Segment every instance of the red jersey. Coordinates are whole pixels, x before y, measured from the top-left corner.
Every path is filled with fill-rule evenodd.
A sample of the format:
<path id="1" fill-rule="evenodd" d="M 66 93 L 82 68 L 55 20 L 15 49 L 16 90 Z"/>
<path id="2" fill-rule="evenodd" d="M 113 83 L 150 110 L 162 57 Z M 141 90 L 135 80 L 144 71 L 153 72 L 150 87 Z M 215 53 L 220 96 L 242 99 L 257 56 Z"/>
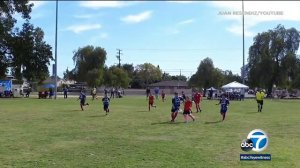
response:
<path id="1" fill-rule="evenodd" d="M 195 103 L 196 102 L 200 102 L 201 98 L 201 94 L 200 93 L 196 93 L 194 96 Z"/>
<path id="2" fill-rule="evenodd" d="M 192 105 L 192 101 L 188 100 L 186 101 L 185 102 L 184 107 L 184 111 L 191 111 Z"/>
<path id="3" fill-rule="evenodd" d="M 153 103 L 154 101 L 154 96 L 152 95 L 150 96 L 149 97 L 149 103 Z"/>

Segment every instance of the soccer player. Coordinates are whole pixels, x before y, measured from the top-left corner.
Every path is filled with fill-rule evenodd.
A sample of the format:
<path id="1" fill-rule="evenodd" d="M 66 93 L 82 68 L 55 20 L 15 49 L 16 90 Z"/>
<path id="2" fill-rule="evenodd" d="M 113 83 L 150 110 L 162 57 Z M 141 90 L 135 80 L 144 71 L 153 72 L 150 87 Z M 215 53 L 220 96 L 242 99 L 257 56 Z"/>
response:
<path id="1" fill-rule="evenodd" d="M 225 97 L 225 94 L 222 94 L 222 96 L 218 104 L 215 105 L 221 105 L 220 108 L 221 106 L 220 112 L 223 118 L 222 121 L 224 121 L 226 116 L 227 108 L 229 104 L 229 100 Z"/>
<path id="2" fill-rule="evenodd" d="M 263 104 L 263 100 L 265 95 L 263 91 L 262 90 L 261 88 L 258 92 L 257 90 L 256 97 L 256 98 L 258 106 L 258 112 L 262 112 Z"/>
<path id="3" fill-rule="evenodd" d="M 181 96 L 183 100 L 184 102 L 186 98 L 186 96 L 184 92 L 183 90 L 182 92 L 182 96 Z"/>
<path id="4" fill-rule="evenodd" d="M 147 100 L 150 94 L 150 89 L 151 88 L 147 87 L 146 92 L 146 100 Z"/>
<path id="5" fill-rule="evenodd" d="M 103 104 L 103 108 L 106 113 L 106 116 L 109 112 L 109 108 L 110 98 L 109 99 L 106 93 L 105 95 L 102 99 Z"/>
<path id="6" fill-rule="evenodd" d="M 157 87 L 154 89 L 155 95 L 156 100 L 158 100 L 159 96 L 159 88 Z"/>
<path id="7" fill-rule="evenodd" d="M 64 95 L 64 99 L 67 99 L 68 94 L 68 90 L 66 86 L 65 86 L 63 90 Z"/>
<path id="8" fill-rule="evenodd" d="M 194 120 L 192 121 L 195 121 L 195 117 L 191 114 L 192 110 L 191 111 L 192 106 L 192 102 L 187 95 L 186 98 L 184 105 L 184 111 L 183 113 L 185 122 L 187 123 L 188 121 L 188 116 Z"/>
<path id="9" fill-rule="evenodd" d="M 194 95 L 194 99 L 196 107 L 197 113 L 202 111 L 200 105 L 201 99 L 202 101 L 202 96 L 198 90 Z"/>
<path id="10" fill-rule="evenodd" d="M 171 116 L 171 122 L 175 122 L 175 120 L 179 111 L 180 105 L 181 102 L 179 101 L 181 101 L 179 97 L 177 92 L 175 92 L 174 95 L 173 99 L 172 97 L 172 101 Z"/>
<path id="11" fill-rule="evenodd" d="M 148 108 L 150 112 L 150 107 L 155 107 L 156 109 L 156 106 L 154 104 L 154 97 L 151 93 L 150 91 L 149 97 L 149 101 Z"/>
<path id="12" fill-rule="evenodd" d="M 97 90 L 95 86 L 92 90 L 91 94 L 92 96 L 92 100 L 94 100 L 96 98 L 96 94 Z"/>
<path id="13" fill-rule="evenodd" d="M 87 103 L 85 103 L 86 99 L 86 96 L 83 90 L 82 90 L 78 99 L 79 101 L 80 99 L 80 106 L 82 110 L 83 111 L 84 111 L 83 106 L 90 105 Z"/>
<path id="14" fill-rule="evenodd" d="M 165 93 L 163 89 L 161 93 L 162 100 L 164 103 L 165 99 Z"/>

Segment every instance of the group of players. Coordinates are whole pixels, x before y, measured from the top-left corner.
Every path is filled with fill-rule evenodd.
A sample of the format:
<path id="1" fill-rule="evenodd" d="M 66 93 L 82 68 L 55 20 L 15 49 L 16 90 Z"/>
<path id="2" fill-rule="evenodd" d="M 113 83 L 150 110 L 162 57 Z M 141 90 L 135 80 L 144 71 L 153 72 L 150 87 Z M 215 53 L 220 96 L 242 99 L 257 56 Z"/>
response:
<path id="1" fill-rule="evenodd" d="M 192 107 L 193 101 L 195 104 L 197 113 L 202 111 L 201 108 L 202 94 L 200 91 L 196 91 L 196 92 L 192 94 L 192 101 L 189 96 L 186 96 L 183 91 L 181 96 L 179 96 L 177 91 L 174 93 L 174 97 L 172 98 L 171 117 L 171 122 L 175 122 L 175 120 L 178 114 L 181 110 L 180 108 L 181 104 L 184 104 L 183 113 L 185 122 L 188 122 L 190 117 L 195 122 L 195 118 L 192 114 Z M 218 104 L 215 105 L 220 105 L 220 113 L 222 117 L 222 121 L 226 120 L 225 119 L 229 103 L 229 99 L 226 96 L 226 94 L 222 94 Z M 263 107 L 263 100 L 265 96 L 265 95 L 262 89 L 260 89 L 255 94 L 258 106 L 258 112 L 261 112 Z M 110 98 L 109 98 L 106 93 L 102 99 L 103 107 L 103 108 L 107 115 L 109 111 Z M 89 104 L 85 102 L 86 100 L 86 96 L 83 90 L 82 90 L 78 99 L 80 100 L 80 106 L 82 111 L 84 110 L 84 106 L 88 106 Z M 152 107 L 156 108 L 156 105 L 154 105 L 154 100 L 159 98 L 157 96 L 157 93 L 155 98 L 154 97 L 151 93 L 147 94 L 147 99 L 149 100 L 148 107 L 149 112 L 151 108 Z M 162 91 L 161 96 L 163 103 L 165 100 L 165 95 L 164 91 Z M 98 99 L 98 97 L 95 98 Z"/>
<path id="2" fill-rule="evenodd" d="M 202 95 L 201 92 L 197 91 L 192 95 L 192 99 L 190 99 L 190 97 L 185 95 L 183 91 L 181 96 L 179 96 L 177 91 L 174 93 L 174 97 L 172 99 L 171 118 L 171 122 L 175 122 L 175 120 L 178 114 L 181 110 L 180 108 L 181 104 L 184 104 L 183 110 L 183 114 L 185 122 L 188 122 L 190 117 L 195 122 L 195 118 L 192 114 L 192 107 L 193 101 L 195 104 L 197 113 L 202 111 L 201 108 Z M 224 121 L 226 116 L 227 108 L 229 104 L 229 100 L 227 99 L 225 94 L 224 94 L 217 105 L 221 105 L 220 114 L 221 112 L 222 117 L 222 121 Z M 147 98 L 149 99 L 148 109 L 150 112 L 151 107 L 155 107 L 154 103 L 155 98 L 154 97 L 150 92 Z M 162 101 L 166 100 L 165 99 L 165 94 L 162 90 Z"/>
<path id="3" fill-rule="evenodd" d="M 181 96 L 179 96 L 177 91 L 174 93 L 174 97 L 172 98 L 171 117 L 171 122 L 175 122 L 175 120 L 178 114 L 181 110 L 180 108 L 181 104 L 184 104 L 183 113 L 184 118 L 185 122 L 188 122 L 190 117 L 195 122 L 195 118 L 192 114 L 192 107 L 193 101 L 195 104 L 197 113 L 202 111 L 201 108 L 202 95 L 201 92 L 197 91 L 198 92 L 193 93 L 192 98 L 191 100 L 190 97 L 185 95 L 183 91 Z M 226 116 L 227 108 L 229 104 L 229 101 L 224 94 L 222 97 L 217 105 L 221 105 L 220 112 L 222 116 L 222 121 L 224 121 Z M 109 98 L 106 93 L 102 99 L 103 107 L 103 108 L 106 113 L 107 116 L 109 112 L 109 110 L 110 98 Z M 88 106 L 89 105 L 86 101 L 86 96 L 84 92 L 85 91 L 81 91 L 78 99 L 80 100 L 80 106 L 82 111 L 84 110 L 84 106 Z M 147 95 L 147 99 L 149 100 L 148 107 L 149 112 L 151 108 L 152 107 L 156 108 L 156 105 L 154 105 L 154 100 L 155 100 L 154 96 L 150 93 L 151 94 Z M 162 90 L 161 98 L 162 96 L 162 101 L 165 101 L 165 94 Z M 95 98 L 98 99 L 98 97 Z M 155 98 L 158 99 L 158 97 Z"/>
<path id="4" fill-rule="evenodd" d="M 90 104 L 86 103 L 86 96 L 83 90 L 80 93 L 78 100 L 80 100 L 80 107 L 83 112 L 84 110 L 84 106 L 88 106 Z M 105 95 L 102 99 L 103 104 L 103 108 L 106 113 L 106 115 L 108 114 L 110 110 L 109 109 L 110 99 L 107 95 L 106 93 Z M 93 99 L 91 100 L 94 100 L 94 96 Z M 98 99 L 98 97 L 95 98 Z"/>

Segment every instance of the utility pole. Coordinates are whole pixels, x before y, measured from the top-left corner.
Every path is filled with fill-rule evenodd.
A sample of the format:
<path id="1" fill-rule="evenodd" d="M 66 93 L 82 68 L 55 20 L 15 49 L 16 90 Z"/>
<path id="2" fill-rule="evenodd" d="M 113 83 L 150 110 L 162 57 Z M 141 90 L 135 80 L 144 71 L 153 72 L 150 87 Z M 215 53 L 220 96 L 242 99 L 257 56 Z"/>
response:
<path id="1" fill-rule="evenodd" d="M 54 93 L 55 91 L 54 99 L 58 98 L 57 97 L 57 33 L 58 17 L 58 0 L 56 0 L 56 16 L 55 31 L 55 88 Z"/>
<path id="2" fill-rule="evenodd" d="M 242 0 L 242 20 L 243 34 L 243 64 L 242 69 L 242 73 L 241 77 L 242 75 L 242 81 L 244 85 L 245 83 L 245 53 L 244 49 L 245 51 L 245 47 L 244 32 L 244 1 Z"/>
<path id="3" fill-rule="evenodd" d="M 116 56 L 119 62 L 118 67 L 121 68 L 121 53 L 122 55 L 121 51 L 123 50 L 117 49 L 118 53 L 117 51 L 117 56 Z"/>

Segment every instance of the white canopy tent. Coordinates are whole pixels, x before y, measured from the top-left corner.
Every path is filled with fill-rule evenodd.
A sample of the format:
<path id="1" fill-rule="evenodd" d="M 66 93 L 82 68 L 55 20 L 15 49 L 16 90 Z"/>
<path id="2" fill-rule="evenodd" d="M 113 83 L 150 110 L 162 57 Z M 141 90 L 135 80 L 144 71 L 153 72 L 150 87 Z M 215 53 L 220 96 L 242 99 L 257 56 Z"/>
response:
<path id="1" fill-rule="evenodd" d="M 231 89 L 236 90 L 240 89 L 240 90 L 244 89 L 242 90 L 247 89 L 249 89 L 249 87 L 245 85 L 235 81 L 233 82 L 232 82 L 222 86 L 221 88 L 227 90 Z"/>
<path id="2" fill-rule="evenodd" d="M 218 90 L 213 87 L 211 87 L 206 90 L 211 90 L 215 91 Z"/>

